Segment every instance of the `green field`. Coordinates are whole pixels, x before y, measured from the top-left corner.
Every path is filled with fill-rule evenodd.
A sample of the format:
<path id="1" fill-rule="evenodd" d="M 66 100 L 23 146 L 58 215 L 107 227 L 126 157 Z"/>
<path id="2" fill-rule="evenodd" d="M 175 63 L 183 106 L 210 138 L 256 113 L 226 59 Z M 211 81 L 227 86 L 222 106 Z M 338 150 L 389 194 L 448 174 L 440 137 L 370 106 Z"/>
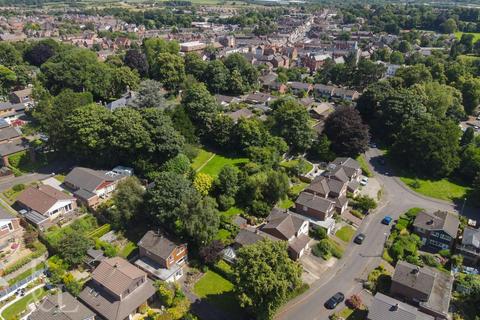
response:
<path id="1" fill-rule="evenodd" d="M 197 170 L 202 167 L 202 165 L 206 164 L 206 162 L 215 154 L 202 149 L 199 149 L 198 155 L 195 158 L 192 163 L 191 167 L 195 170 Z"/>
<path id="2" fill-rule="evenodd" d="M 473 41 L 474 43 L 479 40 L 480 40 L 480 32 L 477 32 L 473 33 L 469 32 L 465 34 L 472 34 L 474 37 Z M 461 38 L 462 34 L 464 34 L 464 32 L 455 32 L 455 36 L 459 41 Z"/>
<path id="3" fill-rule="evenodd" d="M 468 187 L 458 184 L 447 179 L 435 180 L 427 180 L 416 178 L 418 179 L 407 177 L 402 177 L 399 179 L 403 182 L 414 191 L 426 196 L 443 200 L 450 201 L 464 199 L 468 193 L 472 189 Z"/>
<path id="4" fill-rule="evenodd" d="M 35 301 L 39 301 L 49 292 L 42 287 L 37 289 L 31 293 L 25 296 L 24 297 L 8 307 L 3 311 L 2 316 L 5 320 L 11 320 L 18 319 L 20 314 L 26 309 L 29 304 Z"/>
<path id="5" fill-rule="evenodd" d="M 199 172 L 207 174 L 213 177 L 217 177 L 222 168 L 226 165 L 228 165 L 239 166 L 248 162 L 249 160 L 246 158 L 233 158 L 225 157 L 220 155 L 216 155 L 208 161 L 199 171 Z"/>
<path id="6" fill-rule="evenodd" d="M 349 242 L 355 233 L 355 231 L 352 227 L 348 226 L 344 226 L 337 231 L 335 235 L 340 239 L 345 242 Z"/>
<path id="7" fill-rule="evenodd" d="M 235 286 L 229 281 L 213 271 L 209 270 L 194 286 L 193 290 L 196 295 L 201 298 L 204 299 L 220 308 L 230 316 L 230 319 L 241 319 L 243 312 L 235 298 L 233 290 Z"/>

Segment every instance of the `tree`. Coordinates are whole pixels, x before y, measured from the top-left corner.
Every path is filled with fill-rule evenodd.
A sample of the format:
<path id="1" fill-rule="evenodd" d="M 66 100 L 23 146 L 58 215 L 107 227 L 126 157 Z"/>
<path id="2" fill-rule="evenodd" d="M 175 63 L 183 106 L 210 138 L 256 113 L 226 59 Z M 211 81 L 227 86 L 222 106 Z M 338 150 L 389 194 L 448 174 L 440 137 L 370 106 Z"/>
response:
<path id="1" fill-rule="evenodd" d="M 12 85 L 13 86 L 17 79 L 15 72 L 14 72 L 10 69 L 2 65 L 0 65 L 0 93 L 1 95 L 5 95 L 9 93 L 11 89 Z"/>
<path id="2" fill-rule="evenodd" d="M 79 295 L 82 289 L 82 283 L 76 280 L 74 276 L 70 273 L 67 273 L 63 276 L 62 280 L 68 292 L 72 294 L 75 297 Z"/>
<path id="3" fill-rule="evenodd" d="M 398 136 L 396 141 L 392 147 L 392 153 L 397 159 L 401 159 L 406 165 L 416 173 L 420 175 L 435 178 L 443 178 L 447 176 L 457 168 L 460 162 L 458 155 L 460 135 L 460 130 L 456 124 L 451 121 L 444 121 L 441 123 L 428 117 L 423 117 L 419 119 L 411 121 L 407 124 Z"/>
<path id="4" fill-rule="evenodd" d="M 457 24 L 455 20 L 451 18 L 450 18 L 441 24 L 441 31 L 446 34 L 451 34 L 457 31 Z"/>
<path id="5" fill-rule="evenodd" d="M 242 94 L 247 91 L 242 76 L 238 70 L 234 69 L 230 74 L 228 82 L 228 92 L 235 95 Z"/>
<path id="6" fill-rule="evenodd" d="M 220 240 L 213 240 L 211 243 L 206 246 L 202 247 L 199 252 L 200 257 L 201 257 L 205 264 L 212 264 L 212 265 L 216 263 L 220 260 L 222 256 L 221 253 L 225 246 Z"/>
<path id="7" fill-rule="evenodd" d="M 120 97 L 121 95 L 130 90 L 134 91 L 138 89 L 140 80 L 137 71 L 129 68 L 130 67 L 120 66 L 122 67 L 113 68 L 111 72 L 112 74 L 112 79 L 110 87 L 110 93 L 109 97 L 116 98 Z"/>
<path id="8" fill-rule="evenodd" d="M 402 53 L 407 53 L 411 51 L 412 50 L 412 46 L 411 45 L 408 41 L 404 40 L 403 40 L 399 42 L 398 46 L 398 50 Z"/>
<path id="9" fill-rule="evenodd" d="M 465 111 L 468 115 L 473 114 L 475 110 L 480 103 L 480 79 L 471 77 L 464 80 L 460 89 L 462 93 L 463 99 L 463 103 Z"/>
<path id="10" fill-rule="evenodd" d="M 218 93 L 223 92 L 227 90 L 227 83 L 229 75 L 229 72 L 221 60 L 212 60 L 207 66 L 205 71 L 203 75 L 203 79 L 207 86 L 210 91 L 214 93 Z"/>
<path id="11" fill-rule="evenodd" d="M 20 54 L 18 50 L 11 44 L 7 42 L 3 41 L 1 42 L 0 43 L 0 64 L 9 68 L 19 64 L 23 61 Z"/>
<path id="12" fill-rule="evenodd" d="M 161 53 L 165 53 L 176 54 L 180 51 L 180 47 L 178 41 L 168 41 L 164 39 L 158 38 L 146 38 L 143 43 L 144 51 L 147 58 L 148 64 L 149 66 L 153 66 L 157 57 Z"/>
<path id="13" fill-rule="evenodd" d="M 466 181 L 472 182 L 476 176 L 480 171 L 480 147 L 478 147 L 473 144 L 468 144 L 465 148 L 461 154 L 461 160 L 459 170 L 462 175 Z"/>
<path id="14" fill-rule="evenodd" d="M 59 43 L 52 39 L 46 39 L 36 43 L 31 46 L 25 51 L 24 56 L 25 60 L 31 64 L 39 67 L 49 59 L 52 57 L 59 51 L 60 47 Z"/>
<path id="15" fill-rule="evenodd" d="M 244 119 L 246 118 L 241 118 L 237 123 L 234 130 L 234 134 L 235 140 L 241 150 L 245 150 L 250 147 L 259 147 L 266 146 L 268 143 L 269 134 L 263 123 L 256 118 Z"/>
<path id="16" fill-rule="evenodd" d="M 213 185 L 213 178 L 209 175 L 204 173 L 198 172 L 200 173 L 197 173 L 193 182 L 193 185 L 199 194 L 203 196 L 207 196 L 209 193 Z"/>
<path id="17" fill-rule="evenodd" d="M 467 127 L 462 136 L 460 144 L 462 146 L 466 146 L 474 141 L 474 137 L 475 133 L 474 129 L 471 127 Z"/>
<path id="18" fill-rule="evenodd" d="M 402 53 L 398 51 L 395 51 L 391 53 L 390 58 L 390 62 L 393 64 L 397 64 L 399 65 L 404 64 L 405 60 L 403 55 Z"/>
<path id="19" fill-rule="evenodd" d="M 183 175 L 185 176 L 189 173 L 191 172 L 191 163 L 188 157 L 184 154 L 181 153 L 167 161 L 161 166 L 161 170 Z"/>
<path id="20" fill-rule="evenodd" d="M 292 99 L 286 99 L 277 104 L 276 105 L 276 109 L 273 114 L 274 123 L 273 130 L 275 134 L 284 138 L 287 143 L 294 152 L 303 153 L 310 148 L 313 138 L 313 132 L 309 124 L 309 120 L 310 118 L 306 109 L 301 105 Z"/>
<path id="21" fill-rule="evenodd" d="M 156 108 L 165 109 L 166 105 L 164 95 L 164 90 L 162 84 L 157 81 L 148 79 L 141 82 L 138 92 L 131 103 L 131 107 L 142 108 Z"/>
<path id="22" fill-rule="evenodd" d="M 72 267 L 75 267 L 82 263 L 87 251 L 92 245 L 92 241 L 86 237 L 82 233 L 76 232 L 70 232 L 72 233 L 65 234 L 61 241 L 58 243 L 58 247 L 55 249 L 58 253 L 67 264 Z"/>
<path id="23" fill-rule="evenodd" d="M 185 62 L 185 72 L 194 76 L 196 80 L 200 80 L 204 79 L 204 76 L 203 76 L 208 64 L 200 57 L 200 55 L 195 52 L 189 52 L 187 53 L 186 53 L 184 58 Z"/>
<path id="24" fill-rule="evenodd" d="M 185 78 L 185 74 L 184 63 L 183 59 L 178 55 L 170 53 L 161 53 L 154 59 L 154 63 L 150 65 L 151 74 L 154 79 L 159 81 L 163 83 L 166 89 L 174 91 L 177 91 L 183 82 Z"/>
<path id="25" fill-rule="evenodd" d="M 331 150 L 331 142 L 325 134 L 322 134 L 318 136 L 318 137 L 312 144 L 311 148 L 309 150 L 309 157 L 317 161 L 328 162 L 329 162 L 335 159 L 336 155 Z"/>
<path id="26" fill-rule="evenodd" d="M 189 198 L 190 203 L 188 212 L 184 212 L 182 217 L 183 227 L 187 236 L 191 238 L 196 245 L 200 246 L 204 246 L 210 243 L 214 238 L 217 235 L 220 223 L 220 216 L 217 209 L 217 205 L 214 199 L 208 196 L 200 200 Z"/>
<path id="27" fill-rule="evenodd" d="M 449 116 L 456 120 L 461 120 L 465 115 L 465 113 L 462 104 L 462 97 L 461 92 L 454 88 L 437 82 L 427 82 L 416 86 L 425 96 L 424 103 L 428 112 L 440 119 Z"/>
<path id="28" fill-rule="evenodd" d="M 225 196 L 235 197 L 239 189 L 239 176 L 240 172 L 239 169 L 231 165 L 225 165 L 220 171 L 218 176 L 214 184 L 216 192 L 221 195 L 227 195 Z"/>
<path id="29" fill-rule="evenodd" d="M 127 51 L 125 55 L 124 60 L 125 65 L 129 67 L 134 70 L 137 70 L 138 74 L 143 78 L 147 76 L 149 71 L 149 67 L 147 59 L 145 54 L 144 54 L 139 50 L 135 49 L 131 49 Z"/>
<path id="30" fill-rule="evenodd" d="M 378 64 L 370 60 L 361 58 L 358 63 L 355 70 L 353 72 L 353 76 L 350 80 L 352 85 L 358 87 L 363 88 L 371 84 L 376 82 L 383 77 L 386 71 L 386 67 L 382 64 Z"/>
<path id="31" fill-rule="evenodd" d="M 301 269 L 300 265 L 289 258 L 287 252 L 287 246 L 286 242 L 273 242 L 270 240 L 264 240 L 255 244 L 241 248 L 237 254 L 237 260 L 234 266 L 235 280 L 235 292 L 241 306 L 245 308 L 258 319 L 270 319 L 274 317 L 275 312 L 288 298 L 291 292 L 301 285 Z"/>
<path id="32" fill-rule="evenodd" d="M 204 84 L 200 83 L 194 83 L 185 90 L 182 99 L 182 106 L 184 107 L 185 111 L 197 129 L 200 136 L 204 136 L 211 131 L 213 120 L 220 110 L 220 107 L 214 97 L 209 93 Z"/>
<path id="33" fill-rule="evenodd" d="M 114 192 L 112 198 L 113 202 L 113 206 L 108 209 L 107 212 L 110 222 L 114 228 L 118 228 L 127 229 L 132 221 L 139 217 L 142 211 L 145 191 L 139 180 L 135 177 L 128 177 L 128 178 L 119 182 L 117 187 Z"/>
<path id="34" fill-rule="evenodd" d="M 269 204 L 272 205 L 280 200 L 285 198 L 290 187 L 289 180 L 288 176 L 284 172 L 271 170 L 267 174 L 266 184 L 263 188 L 262 194 L 263 196 L 263 200 Z"/>
<path id="35" fill-rule="evenodd" d="M 416 65 L 399 68 L 396 72 L 395 76 L 402 78 L 406 87 L 408 87 L 418 83 L 427 82 L 431 81 L 432 77 L 430 72 L 428 68 L 423 64 L 416 64 Z"/>
<path id="36" fill-rule="evenodd" d="M 325 133 L 331 142 L 332 151 L 341 156 L 348 156 L 355 157 L 359 154 L 364 152 L 368 149 L 369 137 L 369 131 L 368 126 L 362 123 L 362 120 L 358 111 L 351 107 L 340 107 L 325 121 Z"/>

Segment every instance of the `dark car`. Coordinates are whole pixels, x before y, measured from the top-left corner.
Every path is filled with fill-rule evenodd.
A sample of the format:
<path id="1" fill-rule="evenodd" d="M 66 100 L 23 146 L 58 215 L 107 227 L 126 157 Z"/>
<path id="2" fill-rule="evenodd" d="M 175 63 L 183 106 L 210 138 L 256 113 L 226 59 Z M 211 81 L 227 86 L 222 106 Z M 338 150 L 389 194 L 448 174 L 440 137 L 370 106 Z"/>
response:
<path id="1" fill-rule="evenodd" d="M 333 309 L 344 300 L 344 294 L 340 292 L 338 292 L 333 296 L 325 303 L 325 307 L 328 309 Z"/>
<path id="2" fill-rule="evenodd" d="M 362 244 L 365 239 L 366 235 L 365 237 L 365 234 L 361 233 L 359 234 L 354 238 L 354 242 L 357 244 Z"/>

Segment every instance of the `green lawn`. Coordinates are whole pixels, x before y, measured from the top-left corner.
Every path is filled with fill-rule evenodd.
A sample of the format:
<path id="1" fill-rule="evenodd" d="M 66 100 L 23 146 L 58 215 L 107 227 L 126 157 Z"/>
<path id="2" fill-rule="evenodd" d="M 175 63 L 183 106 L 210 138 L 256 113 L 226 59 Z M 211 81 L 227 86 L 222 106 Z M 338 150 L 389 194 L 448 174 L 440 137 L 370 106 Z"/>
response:
<path id="1" fill-rule="evenodd" d="M 231 238 L 231 232 L 225 229 L 219 229 L 217 235 L 215 237 L 216 240 L 220 240 L 223 241 L 227 240 Z"/>
<path id="2" fill-rule="evenodd" d="M 369 313 L 365 310 L 360 310 L 352 309 L 348 307 L 343 308 L 338 314 L 338 316 L 346 320 L 362 320 L 366 319 L 367 313 Z"/>
<path id="3" fill-rule="evenodd" d="M 480 32 L 469 32 L 466 34 L 472 34 L 474 37 L 473 41 L 474 43 L 479 40 L 480 40 Z M 462 34 L 464 34 L 464 32 L 455 32 L 455 36 L 459 41 L 461 38 Z"/>
<path id="4" fill-rule="evenodd" d="M 123 248 L 120 253 L 120 256 L 126 258 L 136 249 L 137 249 L 137 245 L 133 242 L 129 241 Z"/>
<path id="5" fill-rule="evenodd" d="M 45 296 L 49 292 L 42 287 L 27 295 L 10 306 L 3 311 L 2 316 L 5 320 L 13 320 L 18 318 L 17 316 L 21 314 L 27 307 L 31 302 L 38 301 Z"/>
<path id="6" fill-rule="evenodd" d="M 373 175 L 367 162 L 364 156 L 363 155 L 359 155 L 356 159 L 359 163 L 362 170 L 363 175 L 367 176 L 368 177 L 372 177 Z"/>
<path id="7" fill-rule="evenodd" d="M 193 291 L 197 296 L 203 299 L 207 299 L 207 301 L 215 305 L 227 313 L 230 317 L 232 319 L 242 318 L 243 312 L 235 298 L 233 293 L 234 285 L 229 281 L 213 271 L 209 270 L 194 286 Z"/>
<path id="8" fill-rule="evenodd" d="M 284 168 L 288 169 L 293 168 L 298 165 L 299 161 L 299 159 L 293 159 L 295 160 L 283 161 L 279 164 Z M 313 165 L 309 162 L 306 162 L 305 170 L 303 170 L 302 174 L 306 174 L 309 172 L 313 169 Z"/>
<path id="9" fill-rule="evenodd" d="M 191 165 L 191 167 L 195 170 L 197 170 L 209 160 L 214 154 L 214 153 L 201 149 L 200 148 L 197 156 L 196 156 Z"/>
<path id="10" fill-rule="evenodd" d="M 294 203 L 290 198 L 286 197 L 286 198 L 282 200 L 278 203 L 278 207 L 282 209 L 288 209 L 294 205 Z"/>
<path id="11" fill-rule="evenodd" d="M 405 183 L 409 187 L 416 192 L 434 198 L 450 201 L 461 199 L 464 199 L 467 194 L 472 188 L 458 184 L 447 179 L 435 180 L 437 181 L 429 180 L 418 179 L 407 177 L 400 177 L 401 181 Z"/>
<path id="12" fill-rule="evenodd" d="M 235 207 L 231 207 L 229 210 L 220 212 L 220 214 L 226 217 L 231 218 L 244 212 L 243 211 L 243 210 L 239 208 Z"/>
<path id="13" fill-rule="evenodd" d="M 219 155 L 215 155 L 212 159 L 205 164 L 199 171 L 199 172 L 207 174 L 213 177 L 217 177 L 222 168 L 226 165 L 228 165 L 239 166 L 248 162 L 249 160 L 246 158 L 232 158 L 226 157 Z"/>
<path id="14" fill-rule="evenodd" d="M 355 230 L 350 226 L 344 226 L 337 231 L 335 235 L 340 239 L 345 242 L 349 242 L 355 233 Z"/>
<path id="15" fill-rule="evenodd" d="M 290 188 L 290 192 L 293 194 L 298 195 L 310 184 L 304 182 L 300 182 L 297 184 L 294 185 Z"/>

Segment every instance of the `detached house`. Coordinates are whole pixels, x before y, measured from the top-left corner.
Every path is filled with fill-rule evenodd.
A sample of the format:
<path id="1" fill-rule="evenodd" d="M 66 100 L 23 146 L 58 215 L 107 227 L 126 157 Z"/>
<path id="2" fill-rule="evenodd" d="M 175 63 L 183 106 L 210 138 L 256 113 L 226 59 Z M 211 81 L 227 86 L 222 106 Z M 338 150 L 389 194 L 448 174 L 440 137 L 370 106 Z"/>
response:
<path id="1" fill-rule="evenodd" d="M 115 189 L 119 181 L 120 181 L 128 176 L 111 171 L 103 171 L 80 167 L 75 167 L 65 178 L 64 184 L 74 192 L 74 196 L 82 203 L 83 203 L 89 207 L 95 208 L 105 199 L 109 198 Z"/>
<path id="2" fill-rule="evenodd" d="M 283 212 L 278 209 L 274 208 L 267 218 L 267 223 L 260 230 L 280 240 L 287 241 L 289 245 L 288 249 L 290 257 L 295 260 L 299 259 L 305 252 L 311 239 L 308 236 L 309 222 L 286 212 Z"/>
<path id="3" fill-rule="evenodd" d="M 335 210 L 341 215 L 347 208 L 348 204 L 348 200 L 346 196 L 348 183 L 334 179 L 323 176 L 320 176 L 315 178 L 309 186 L 305 190 L 305 191 L 334 202 Z"/>
<path id="4" fill-rule="evenodd" d="M 131 264 L 123 258 L 117 257 L 113 257 L 102 261 L 92 273 L 92 279 L 87 283 L 82 291 L 79 295 L 79 298 L 102 319 L 111 320 L 120 320 L 129 319 L 138 311 L 139 307 L 146 305 L 152 298 L 156 292 L 153 282 L 147 276 L 145 272 Z"/>
<path id="5" fill-rule="evenodd" d="M 36 310 L 28 316 L 28 320 L 95 320 L 95 313 L 88 308 L 67 292 L 61 292 L 55 295 L 49 295 L 44 298 Z"/>
<path id="6" fill-rule="evenodd" d="M 175 281 L 183 276 L 183 268 L 187 259 L 187 244 L 176 244 L 161 234 L 153 231 L 148 231 L 138 243 L 139 249 L 139 258 L 134 264 L 145 271 L 151 276 L 159 279 L 163 281 Z"/>
<path id="7" fill-rule="evenodd" d="M 461 243 L 456 245 L 456 251 L 463 256 L 464 260 L 464 264 L 475 266 L 480 265 L 480 229 L 476 229 L 468 227 L 466 227 L 463 232 L 463 237 L 462 235 Z"/>
<path id="8" fill-rule="evenodd" d="M 457 236 L 459 224 L 459 220 L 456 214 L 449 212 L 439 211 L 431 213 L 422 210 L 416 217 L 413 224 L 413 229 L 416 234 L 420 236 L 423 245 L 437 251 L 444 249 L 451 249 Z"/>
<path id="9" fill-rule="evenodd" d="M 306 192 L 301 192 L 295 202 L 295 207 L 298 214 L 310 216 L 318 220 L 324 221 L 327 219 L 332 217 L 335 211 L 335 202 L 332 201 L 321 196 Z"/>
<path id="10" fill-rule="evenodd" d="M 77 207 L 75 198 L 60 191 L 48 185 L 41 185 L 37 186 L 31 186 L 24 190 L 18 197 L 16 202 L 17 206 L 27 211 L 25 216 L 27 220 L 37 226 L 42 226 L 46 227 L 52 221 L 61 215 L 67 214 L 73 211 Z"/>
<path id="11" fill-rule="evenodd" d="M 20 219 L 9 214 L 4 209 L 0 207 L 0 246 L 5 246 L 11 239 L 15 239 L 17 237 L 21 237 L 23 228 L 20 225 Z"/>

